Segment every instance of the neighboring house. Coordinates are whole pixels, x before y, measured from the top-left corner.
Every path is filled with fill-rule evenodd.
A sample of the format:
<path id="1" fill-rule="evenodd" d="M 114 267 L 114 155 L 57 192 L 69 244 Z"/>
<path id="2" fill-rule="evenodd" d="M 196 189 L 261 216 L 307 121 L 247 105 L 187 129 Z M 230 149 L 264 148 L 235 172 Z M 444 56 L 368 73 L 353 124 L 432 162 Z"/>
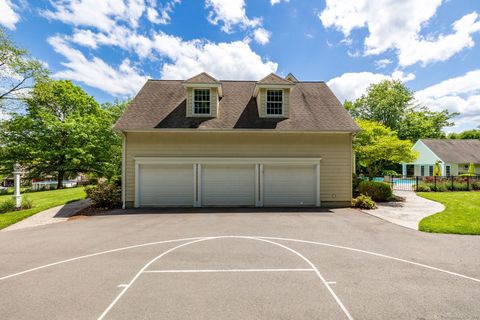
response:
<path id="1" fill-rule="evenodd" d="M 433 169 L 436 162 L 439 162 L 442 173 L 442 176 L 456 176 L 468 172 L 469 163 L 475 164 L 476 174 L 480 175 L 480 140 L 456 140 L 434 139 L 420 139 L 413 145 L 413 150 L 417 151 L 419 155 L 416 161 L 412 163 L 402 163 L 402 174 L 405 176 L 433 176 Z"/>
<path id="2" fill-rule="evenodd" d="M 148 80 L 114 127 L 124 135 L 122 195 L 125 207 L 172 206 L 255 206 L 259 207 L 276 206 L 345 206 L 350 204 L 352 193 L 352 170 L 353 166 L 352 137 L 359 129 L 342 105 L 324 82 L 299 82 L 291 75 L 284 79 L 272 73 L 260 81 L 218 81 L 204 72 L 186 81 L 172 80 Z"/>

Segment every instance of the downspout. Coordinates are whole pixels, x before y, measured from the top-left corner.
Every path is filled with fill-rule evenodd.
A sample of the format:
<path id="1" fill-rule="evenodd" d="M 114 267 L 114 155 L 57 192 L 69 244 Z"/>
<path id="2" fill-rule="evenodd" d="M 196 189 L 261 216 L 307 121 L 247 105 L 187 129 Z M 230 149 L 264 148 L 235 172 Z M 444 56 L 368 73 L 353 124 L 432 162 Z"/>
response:
<path id="1" fill-rule="evenodd" d="M 122 209 L 126 209 L 126 180 L 125 182 L 126 175 L 125 171 L 126 163 L 126 133 L 122 131 L 122 170 L 121 189 L 122 205 Z"/>

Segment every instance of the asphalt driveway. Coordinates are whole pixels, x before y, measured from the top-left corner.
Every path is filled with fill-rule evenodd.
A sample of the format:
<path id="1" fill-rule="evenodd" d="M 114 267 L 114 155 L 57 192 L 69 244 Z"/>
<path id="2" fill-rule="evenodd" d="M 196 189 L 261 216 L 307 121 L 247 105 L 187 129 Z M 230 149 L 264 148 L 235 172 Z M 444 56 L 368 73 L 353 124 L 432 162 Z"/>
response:
<path id="1" fill-rule="evenodd" d="M 67 222 L 27 229 L 0 232 L 0 318 L 6 319 L 480 319 L 480 237 L 422 233 L 394 225 L 374 217 L 348 209 L 321 211 L 272 210 L 267 211 L 218 209 L 216 213 L 204 211 L 133 210 L 112 212 L 108 215 L 80 218 Z"/>

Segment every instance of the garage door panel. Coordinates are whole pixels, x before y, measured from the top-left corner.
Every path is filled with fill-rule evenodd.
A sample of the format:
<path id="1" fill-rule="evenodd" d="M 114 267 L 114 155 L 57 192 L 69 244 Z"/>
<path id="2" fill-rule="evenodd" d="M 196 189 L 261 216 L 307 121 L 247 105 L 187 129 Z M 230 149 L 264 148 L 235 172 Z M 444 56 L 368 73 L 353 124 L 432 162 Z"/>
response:
<path id="1" fill-rule="evenodd" d="M 264 165 L 264 206 L 312 206 L 316 204 L 316 165 Z"/>
<path id="2" fill-rule="evenodd" d="M 234 164 L 230 165 L 217 164 L 213 165 L 202 165 L 202 180 L 201 189 L 203 206 L 251 206 L 255 205 L 255 165 L 238 165 Z"/>
<path id="3" fill-rule="evenodd" d="M 189 206 L 193 205 L 193 165 L 188 165 L 163 164 L 159 165 L 141 165 L 139 169 L 140 199 L 140 206 Z"/>

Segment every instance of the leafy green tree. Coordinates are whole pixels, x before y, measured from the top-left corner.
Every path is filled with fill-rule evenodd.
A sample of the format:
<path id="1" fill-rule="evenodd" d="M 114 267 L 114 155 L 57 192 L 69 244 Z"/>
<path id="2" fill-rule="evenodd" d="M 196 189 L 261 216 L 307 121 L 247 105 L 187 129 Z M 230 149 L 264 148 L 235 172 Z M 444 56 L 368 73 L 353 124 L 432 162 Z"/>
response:
<path id="1" fill-rule="evenodd" d="M 415 100 L 414 93 L 407 88 L 402 82 L 393 80 L 385 80 L 379 83 L 371 85 L 368 89 L 366 94 L 361 97 L 354 102 L 346 101 L 344 105 L 345 107 L 355 119 L 361 119 L 375 121 L 380 123 L 393 130 L 397 131 L 400 139 L 408 139 L 414 142 L 422 138 L 445 138 L 443 128 L 454 125 L 450 120 L 458 114 L 445 110 L 438 112 L 431 111 L 427 107 L 415 105 Z"/>
<path id="2" fill-rule="evenodd" d="M 450 133 L 448 136 L 449 139 L 480 139 L 480 130 L 478 129 L 471 129 L 473 130 L 468 130 L 458 133 Z"/>
<path id="3" fill-rule="evenodd" d="M 121 137 L 111 128 L 121 112 L 122 106 L 114 105 L 105 105 L 103 109 L 96 101 L 79 87 L 69 81 L 62 80 L 37 83 L 33 89 L 31 96 L 27 101 L 26 112 L 13 114 L 11 118 L 0 123 L 0 156 L 8 169 L 17 161 L 32 175 L 38 176 L 49 175 L 56 175 L 58 180 L 58 188 L 62 188 L 62 180 L 69 176 L 74 176 L 81 172 L 86 173 L 92 172 L 104 176 L 111 176 L 118 173 L 119 168 L 118 159 L 121 155 Z"/>
<path id="4" fill-rule="evenodd" d="M 353 103 L 347 102 L 346 107 L 353 117 L 357 119 L 364 119 L 378 122 L 394 130 L 398 130 L 400 122 L 404 116 L 405 110 L 412 103 L 414 99 L 413 93 L 399 81 L 385 80 L 379 83 L 371 85 L 368 89 L 366 94 L 363 95 Z"/>
<path id="5" fill-rule="evenodd" d="M 357 164 L 360 168 L 365 170 L 371 179 L 381 173 L 383 169 L 389 165 L 396 164 L 403 162 L 413 162 L 417 157 L 417 153 L 412 150 L 412 143 L 407 140 L 401 140 L 397 137 L 397 133 L 389 128 L 380 123 L 368 120 L 356 120 L 362 130 L 354 137 L 353 145 L 356 157 Z"/>
<path id="6" fill-rule="evenodd" d="M 400 139 L 408 139 L 414 142 L 420 139 L 428 138 L 439 139 L 447 138 L 443 130 L 445 127 L 449 127 L 455 124 L 449 120 L 459 114 L 455 113 L 451 113 L 447 110 L 436 112 L 432 111 L 425 107 L 420 107 L 416 109 L 410 109 L 406 111 L 403 118 L 400 123 L 398 134 Z"/>
<path id="7" fill-rule="evenodd" d="M 28 92 L 32 87 L 35 82 L 46 80 L 48 72 L 44 67 L 41 62 L 29 56 L 27 51 L 16 46 L 8 37 L 4 29 L 0 27 L 0 109 L 4 108 L 10 102 L 21 100 L 26 97 Z"/>

